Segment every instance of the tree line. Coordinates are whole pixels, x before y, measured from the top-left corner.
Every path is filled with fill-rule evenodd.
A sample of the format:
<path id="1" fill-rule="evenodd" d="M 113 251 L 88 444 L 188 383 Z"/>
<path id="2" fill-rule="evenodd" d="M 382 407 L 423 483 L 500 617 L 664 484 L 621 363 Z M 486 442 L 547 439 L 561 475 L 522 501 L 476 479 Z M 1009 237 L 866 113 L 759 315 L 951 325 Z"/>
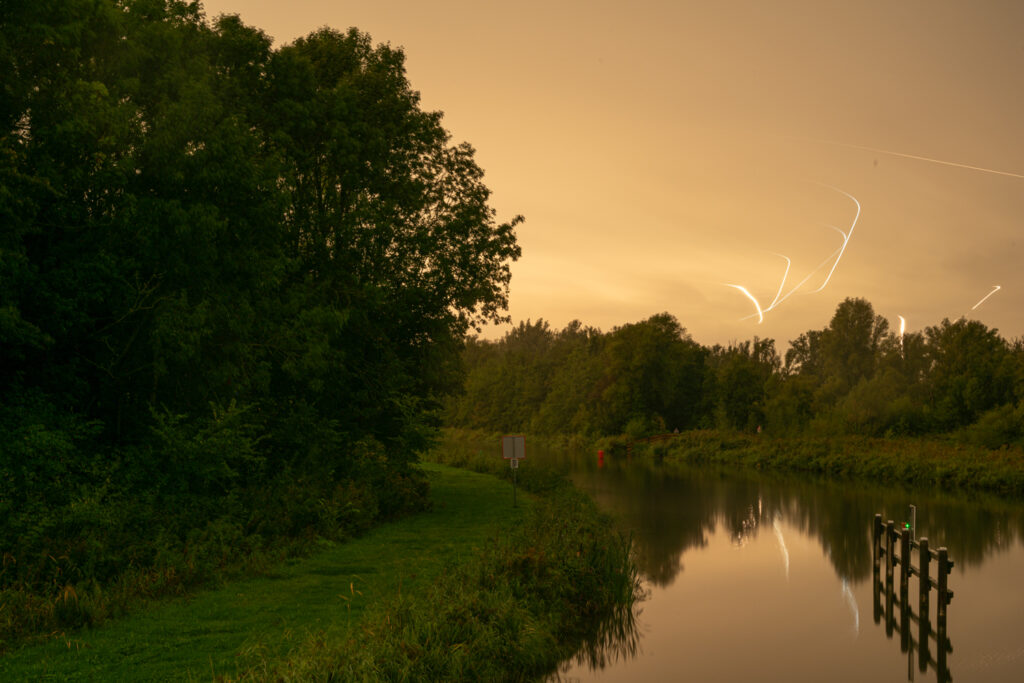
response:
<path id="1" fill-rule="evenodd" d="M 947 320 L 921 331 L 899 336 L 865 299 L 849 298 L 840 303 L 826 328 L 801 333 L 782 355 L 771 338 L 707 347 L 696 343 L 674 317 L 665 312 L 605 333 L 576 321 L 556 331 L 544 320 L 522 322 L 498 341 L 470 339 L 463 356 L 467 369 L 465 393 L 446 402 L 445 421 L 454 426 L 506 431 L 571 432 L 593 435 L 627 434 L 636 437 L 677 429 L 708 428 L 767 432 L 776 436 L 807 433 L 903 436 L 949 433 L 991 447 L 1024 442 L 1024 340 L 1007 341 L 978 320 Z"/>
<path id="2" fill-rule="evenodd" d="M 230 537 L 271 538 L 357 526 L 423 501 L 424 486 L 409 467 L 437 427 L 441 397 L 460 385 L 459 354 L 466 331 L 505 318 L 510 261 L 519 257 L 514 220 L 498 222 L 471 146 L 452 142 L 439 112 L 424 111 L 406 77 L 403 52 L 360 32 L 323 29 L 276 49 L 267 35 L 230 15 L 208 20 L 200 3 L 177 0 L 7 0 L 0 14 L 0 392 L 0 588 L 55 591 L 78 580 L 108 580 L 126 569 L 172 561 L 158 547 L 196 547 L 195 531 L 219 519 Z"/>

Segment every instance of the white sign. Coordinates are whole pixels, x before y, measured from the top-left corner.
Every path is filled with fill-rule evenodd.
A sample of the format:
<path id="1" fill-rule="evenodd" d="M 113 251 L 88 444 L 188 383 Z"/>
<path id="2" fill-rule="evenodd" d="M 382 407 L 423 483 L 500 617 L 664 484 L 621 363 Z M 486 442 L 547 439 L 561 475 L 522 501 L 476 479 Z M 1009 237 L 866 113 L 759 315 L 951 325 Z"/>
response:
<path id="1" fill-rule="evenodd" d="M 525 458 L 525 437 L 521 435 L 510 435 L 502 437 L 502 455 L 503 459 L 508 459 L 517 460 Z"/>

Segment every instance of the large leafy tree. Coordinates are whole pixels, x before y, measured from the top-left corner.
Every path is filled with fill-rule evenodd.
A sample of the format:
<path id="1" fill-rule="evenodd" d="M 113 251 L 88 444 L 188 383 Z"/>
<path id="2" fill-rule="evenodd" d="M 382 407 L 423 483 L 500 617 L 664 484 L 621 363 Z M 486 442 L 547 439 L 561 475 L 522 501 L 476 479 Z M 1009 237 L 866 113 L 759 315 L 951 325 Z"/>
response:
<path id="1" fill-rule="evenodd" d="M 361 476 L 349 453 L 369 453 L 378 480 L 403 469 L 430 432 L 430 409 L 459 382 L 458 355 L 466 330 L 504 317 L 517 222 L 498 223 L 471 146 L 452 143 L 438 112 L 424 112 L 404 73 L 404 54 L 357 31 L 323 30 L 276 50 L 267 36 L 230 15 L 208 22 L 198 1 L 162 0 L 10 0 L 0 12 L 0 221 L 0 470 L 72 496 L 74 487 L 24 468 L 42 464 L 81 484 L 104 481 L 119 461 L 121 484 L 216 497 L 233 486 L 282 473 L 326 481 Z M 18 497 L 38 495 L 22 485 Z"/>
<path id="2" fill-rule="evenodd" d="M 947 428 L 958 427 L 974 421 L 984 412 L 1002 403 L 1012 400 L 1013 380 L 1008 362 L 1010 351 L 1006 343 L 996 331 L 975 320 L 960 319 L 954 322 L 944 319 L 940 324 L 926 329 L 927 356 L 930 363 L 926 381 L 932 405 L 940 425 Z"/>

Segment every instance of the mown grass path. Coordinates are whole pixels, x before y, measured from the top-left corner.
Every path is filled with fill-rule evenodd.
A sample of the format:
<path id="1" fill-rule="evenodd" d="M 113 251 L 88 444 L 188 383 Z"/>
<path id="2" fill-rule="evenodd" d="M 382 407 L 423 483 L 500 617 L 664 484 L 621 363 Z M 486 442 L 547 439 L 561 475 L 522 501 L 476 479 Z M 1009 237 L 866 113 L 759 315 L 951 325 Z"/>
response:
<path id="1" fill-rule="evenodd" d="M 432 510 L 375 529 L 361 538 L 328 547 L 316 555 L 284 564 L 271 576 L 238 581 L 196 595 L 151 606 L 116 622 L 17 650 L 0 657 L 0 680 L 210 680 L 219 675 L 234 675 L 258 659 L 283 657 L 312 632 L 323 631 L 330 638 L 346 638 L 358 624 L 366 607 L 403 591 L 420 591 L 453 562 L 509 530 L 529 504 L 529 497 L 520 494 L 520 508 L 512 509 L 512 493 L 508 483 L 487 475 L 424 463 L 431 485 Z"/>

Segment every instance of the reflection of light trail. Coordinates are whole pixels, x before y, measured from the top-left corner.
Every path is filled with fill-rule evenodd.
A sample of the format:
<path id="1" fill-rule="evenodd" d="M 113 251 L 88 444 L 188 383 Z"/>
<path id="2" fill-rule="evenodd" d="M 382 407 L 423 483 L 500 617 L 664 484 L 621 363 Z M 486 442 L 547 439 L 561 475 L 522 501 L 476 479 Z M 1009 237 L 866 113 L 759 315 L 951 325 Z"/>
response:
<path id="1" fill-rule="evenodd" d="M 842 584 L 842 589 L 854 618 L 854 632 L 859 634 L 859 609 L 855 597 L 852 592 L 846 579 L 843 579 Z"/>
<path id="2" fill-rule="evenodd" d="M 819 139 L 814 141 L 826 144 L 845 147 L 922 161 L 988 173 L 1023 179 L 1024 175 L 1010 172 L 959 163 L 887 150 L 880 149 L 846 143 Z"/>
<path id="3" fill-rule="evenodd" d="M 1001 286 L 995 285 L 993 290 L 974 305 L 971 310 L 975 310 L 979 306 L 986 300 L 995 293 L 1001 289 Z"/>
<path id="4" fill-rule="evenodd" d="M 859 218 L 861 211 L 861 206 L 859 202 L 856 198 L 840 189 L 829 185 L 822 184 L 822 186 L 832 189 L 844 195 L 853 201 L 857 208 L 856 212 L 848 232 L 845 232 L 831 226 L 842 234 L 844 239 L 834 263 L 825 280 L 820 287 L 811 293 L 821 292 L 828 283 L 845 250 L 846 246 Z"/>
<path id="5" fill-rule="evenodd" d="M 859 635 L 859 609 L 857 605 L 856 600 L 852 592 L 846 579 L 842 579 L 842 591 L 852 612 L 854 619 L 854 632 Z"/>
<path id="6" fill-rule="evenodd" d="M 726 284 L 726 286 L 732 287 L 737 289 L 744 293 L 754 304 L 757 310 L 757 314 L 759 317 L 759 325 L 763 320 L 763 311 L 757 299 L 743 286 L 734 284 Z"/>
<path id="7" fill-rule="evenodd" d="M 788 550 L 784 539 L 779 521 L 779 517 L 777 514 L 773 522 L 773 529 L 780 546 L 783 555 L 786 578 L 789 579 L 789 570 L 790 562 Z"/>
<path id="8" fill-rule="evenodd" d="M 787 264 L 782 280 L 780 283 L 779 288 L 771 304 L 769 305 L 767 310 L 771 310 L 775 305 L 778 300 L 781 293 L 789 272 L 791 264 L 791 260 L 784 255 L 775 253 L 778 256 L 786 260 Z"/>

